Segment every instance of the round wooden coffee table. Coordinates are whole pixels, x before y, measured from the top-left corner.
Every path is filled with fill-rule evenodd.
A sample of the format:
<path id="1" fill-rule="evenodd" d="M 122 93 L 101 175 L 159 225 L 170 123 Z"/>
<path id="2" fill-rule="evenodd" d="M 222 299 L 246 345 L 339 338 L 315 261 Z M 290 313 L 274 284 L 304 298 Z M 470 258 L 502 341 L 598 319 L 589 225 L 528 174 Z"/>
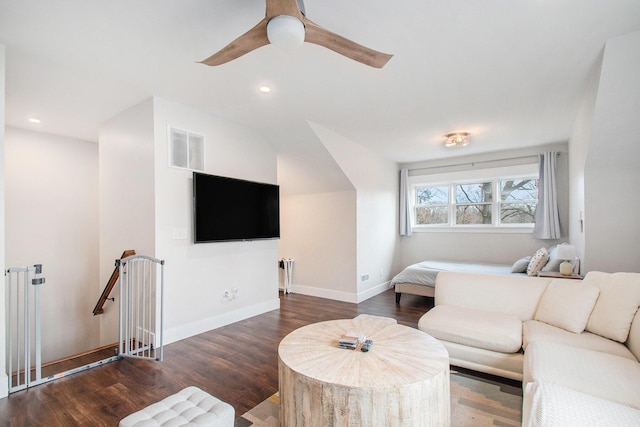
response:
<path id="1" fill-rule="evenodd" d="M 279 347 L 280 426 L 300 427 L 341 426 L 450 426 L 449 358 L 447 350 L 436 339 L 419 330 L 396 324 L 394 319 L 370 316 L 353 319 L 335 320 L 312 324 L 293 331 L 282 340 Z M 375 342 L 369 352 L 337 348 L 339 338 L 347 332 L 362 332 Z"/>

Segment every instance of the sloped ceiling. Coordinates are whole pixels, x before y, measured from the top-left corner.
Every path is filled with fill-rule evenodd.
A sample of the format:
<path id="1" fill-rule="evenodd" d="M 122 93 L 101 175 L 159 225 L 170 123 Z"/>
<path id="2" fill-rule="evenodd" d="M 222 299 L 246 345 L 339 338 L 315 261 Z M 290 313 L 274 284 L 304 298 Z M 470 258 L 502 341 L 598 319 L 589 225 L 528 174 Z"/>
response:
<path id="1" fill-rule="evenodd" d="M 297 121 L 282 127 L 265 132 L 268 138 L 274 146 L 278 147 L 278 181 L 282 187 L 282 192 L 287 195 L 295 194 L 322 193 L 354 190 L 354 187 L 307 121 Z"/>
<path id="2" fill-rule="evenodd" d="M 280 152 L 283 164 L 292 163 L 296 152 L 321 151 L 319 147 L 301 147 L 297 144 L 318 145 L 317 136 L 303 128 L 309 119 L 396 162 L 411 162 L 462 155 L 461 151 L 446 151 L 442 146 L 443 135 L 456 129 L 472 132 L 472 145 L 465 149 L 464 155 L 567 141 L 590 75 L 607 39 L 640 30 L 640 2 L 636 0 L 521 0 L 435 0 L 431 1 L 347 0 L 306 0 L 306 15 L 315 22 L 360 43 L 395 55 L 382 70 L 369 68 L 316 45 L 306 44 L 292 53 L 268 45 L 220 67 L 209 67 L 196 63 L 225 46 L 264 17 L 264 0 L 59 0 L 0 0 L 0 42 L 6 46 L 6 119 L 7 125 L 95 141 L 100 123 L 153 95 L 181 103 L 264 132 Z M 343 178 L 319 158 L 318 167 L 326 165 L 337 189 L 345 186 Z M 274 91 L 265 95 L 257 91 L 259 84 L 270 84 Z M 38 126 L 26 121 L 34 115 L 42 121 Z"/>

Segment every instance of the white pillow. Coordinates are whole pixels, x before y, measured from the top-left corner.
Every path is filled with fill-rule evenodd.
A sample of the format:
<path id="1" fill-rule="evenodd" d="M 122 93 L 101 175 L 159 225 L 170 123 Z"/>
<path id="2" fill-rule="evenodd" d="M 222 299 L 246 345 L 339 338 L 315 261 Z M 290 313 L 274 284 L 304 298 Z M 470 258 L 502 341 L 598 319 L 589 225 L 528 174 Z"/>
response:
<path id="1" fill-rule="evenodd" d="M 564 329 L 570 332 L 577 333 L 583 332 L 598 297 L 600 291 L 596 286 L 578 280 L 558 279 L 554 279 L 548 286 L 541 298 L 540 303 L 535 315 L 536 320 Z"/>
<path id="2" fill-rule="evenodd" d="M 522 273 L 526 272 L 527 268 L 532 257 L 531 256 L 528 256 L 521 258 L 514 262 L 512 266 L 511 273 Z"/>
<path id="3" fill-rule="evenodd" d="M 588 331 L 607 338 L 624 343 L 627 339 L 634 316 L 640 305 L 640 273 L 606 273 L 593 271 L 587 274 L 584 281 L 599 288 L 600 294 L 586 327 Z"/>
<path id="4" fill-rule="evenodd" d="M 541 248 L 534 254 L 529 263 L 526 271 L 528 276 L 536 276 L 537 274 L 548 261 L 549 256 L 547 251 L 545 247 Z"/>

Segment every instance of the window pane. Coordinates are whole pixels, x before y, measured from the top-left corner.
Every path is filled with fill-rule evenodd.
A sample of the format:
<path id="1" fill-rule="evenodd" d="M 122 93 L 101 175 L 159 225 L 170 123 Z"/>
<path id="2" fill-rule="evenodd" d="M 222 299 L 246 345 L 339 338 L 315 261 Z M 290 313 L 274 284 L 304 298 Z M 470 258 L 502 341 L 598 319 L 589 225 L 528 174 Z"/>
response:
<path id="1" fill-rule="evenodd" d="M 420 207 L 416 208 L 416 224 L 419 225 L 448 224 L 448 208 L 439 206 L 437 207 Z"/>
<path id="2" fill-rule="evenodd" d="M 456 205 L 456 224 L 492 224 L 492 204 L 477 204 L 475 205 Z"/>
<path id="3" fill-rule="evenodd" d="M 492 202 L 492 182 L 483 182 L 485 183 L 463 184 L 456 185 L 456 203 L 473 203 Z"/>
<path id="4" fill-rule="evenodd" d="M 531 224 L 535 222 L 535 215 L 536 203 L 532 202 L 528 203 L 505 203 L 501 204 L 500 215 L 501 223 L 506 224 Z"/>
<path id="5" fill-rule="evenodd" d="M 416 197 L 417 205 L 421 205 L 448 204 L 449 197 L 448 196 L 448 186 L 439 186 L 437 187 L 418 187 L 416 190 Z"/>
<path id="6" fill-rule="evenodd" d="M 538 179 L 531 178 L 533 179 L 517 179 L 500 181 L 501 200 L 506 201 L 531 200 L 537 200 L 538 190 Z"/>

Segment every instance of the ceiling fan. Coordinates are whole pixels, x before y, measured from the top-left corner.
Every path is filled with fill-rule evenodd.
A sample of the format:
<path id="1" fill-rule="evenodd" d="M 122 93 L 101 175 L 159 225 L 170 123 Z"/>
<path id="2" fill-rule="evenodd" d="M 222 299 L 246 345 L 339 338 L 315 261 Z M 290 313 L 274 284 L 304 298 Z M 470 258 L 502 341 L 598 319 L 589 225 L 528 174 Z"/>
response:
<path id="1" fill-rule="evenodd" d="M 219 51 L 201 62 L 206 65 L 215 66 L 229 62 L 270 43 L 291 48 L 297 47 L 304 42 L 313 43 L 327 48 L 349 58 L 375 68 L 382 68 L 393 55 L 383 53 L 363 46 L 325 29 L 306 18 L 303 0 L 266 0 L 266 11 L 265 18 L 252 28 Z"/>

